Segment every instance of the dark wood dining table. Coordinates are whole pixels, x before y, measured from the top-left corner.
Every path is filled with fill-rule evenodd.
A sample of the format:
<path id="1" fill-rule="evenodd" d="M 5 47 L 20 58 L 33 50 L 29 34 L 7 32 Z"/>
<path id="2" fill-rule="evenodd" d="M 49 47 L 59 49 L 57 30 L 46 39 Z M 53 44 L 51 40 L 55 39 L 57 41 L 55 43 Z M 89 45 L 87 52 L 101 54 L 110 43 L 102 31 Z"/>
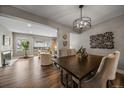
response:
<path id="1" fill-rule="evenodd" d="M 86 60 L 84 60 L 80 61 L 77 56 L 77 55 L 65 57 L 57 58 L 52 59 L 52 61 L 54 61 L 58 66 L 59 64 L 60 68 L 64 69 L 66 71 L 71 75 L 77 79 L 78 81 L 79 79 L 78 87 L 81 87 L 81 80 L 88 74 L 99 67 L 101 60 L 103 56 L 93 55 L 91 55 L 89 54 Z"/>

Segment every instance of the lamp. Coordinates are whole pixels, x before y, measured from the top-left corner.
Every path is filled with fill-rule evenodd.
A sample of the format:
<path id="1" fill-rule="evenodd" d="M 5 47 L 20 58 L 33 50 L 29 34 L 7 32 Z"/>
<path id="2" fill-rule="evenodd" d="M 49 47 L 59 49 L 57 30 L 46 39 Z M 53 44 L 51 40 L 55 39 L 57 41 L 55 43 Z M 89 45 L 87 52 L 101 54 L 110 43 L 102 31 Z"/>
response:
<path id="1" fill-rule="evenodd" d="M 85 31 L 86 31 L 86 30 L 91 28 L 91 18 L 89 17 L 82 17 L 82 11 L 83 5 L 80 5 L 79 7 L 81 11 L 80 12 L 80 18 L 76 19 L 73 23 L 73 30 L 76 32 L 81 33 Z"/>

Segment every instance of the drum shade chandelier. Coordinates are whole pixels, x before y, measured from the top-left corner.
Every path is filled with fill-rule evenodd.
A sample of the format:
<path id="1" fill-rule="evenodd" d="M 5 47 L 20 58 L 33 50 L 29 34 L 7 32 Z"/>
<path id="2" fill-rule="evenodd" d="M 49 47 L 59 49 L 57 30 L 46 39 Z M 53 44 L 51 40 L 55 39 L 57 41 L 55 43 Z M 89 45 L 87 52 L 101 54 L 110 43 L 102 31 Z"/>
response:
<path id="1" fill-rule="evenodd" d="M 84 6 L 85 5 L 81 5 L 79 6 L 80 10 L 80 18 L 76 19 L 73 23 L 73 30 L 76 32 L 81 33 L 91 28 L 91 18 L 89 17 L 82 17 L 82 9 Z"/>

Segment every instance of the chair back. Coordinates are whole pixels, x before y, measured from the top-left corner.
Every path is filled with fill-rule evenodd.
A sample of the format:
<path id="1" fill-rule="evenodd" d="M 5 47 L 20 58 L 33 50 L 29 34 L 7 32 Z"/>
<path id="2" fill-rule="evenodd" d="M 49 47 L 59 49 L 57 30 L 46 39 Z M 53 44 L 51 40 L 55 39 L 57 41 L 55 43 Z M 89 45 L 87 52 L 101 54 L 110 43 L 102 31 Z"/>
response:
<path id="1" fill-rule="evenodd" d="M 109 80 L 114 80 L 116 78 L 116 74 L 117 68 L 119 62 L 120 52 L 118 51 L 114 51 L 116 52 L 113 52 L 114 57 L 115 57 L 113 61 L 114 62 L 112 68 L 111 66 L 112 69 L 110 71 Z"/>
<path id="2" fill-rule="evenodd" d="M 118 64 L 120 53 L 119 51 L 116 51 L 112 53 L 107 55 L 108 56 L 103 57 L 100 65 L 98 69 L 97 73 L 101 74 L 101 78 L 105 78 L 104 79 L 106 78 L 108 80 L 114 80 L 116 75 L 116 72 Z"/>
<path id="3" fill-rule="evenodd" d="M 74 49 L 59 49 L 59 57 L 64 57 L 76 55 L 76 50 Z"/>
<path id="4" fill-rule="evenodd" d="M 114 80 L 116 75 L 116 72 L 118 64 L 120 53 L 119 51 L 114 51 L 113 53 L 106 55 L 108 56 L 103 57 L 99 67 L 95 75 L 96 76 L 94 76 L 90 79 L 86 81 L 84 81 L 81 83 L 81 87 L 91 87 L 94 88 L 92 87 L 97 88 L 99 87 L 100 89 L 100 87 L 103 88 L 107 87 L 107 81 L 110 80 Z"/>
<path id="5" fill-rule="evenodd" d="M 59 57 L 65 57 L 69 54 L 67 54 L 67 49 L 60 49 L 59 52 Z"/>

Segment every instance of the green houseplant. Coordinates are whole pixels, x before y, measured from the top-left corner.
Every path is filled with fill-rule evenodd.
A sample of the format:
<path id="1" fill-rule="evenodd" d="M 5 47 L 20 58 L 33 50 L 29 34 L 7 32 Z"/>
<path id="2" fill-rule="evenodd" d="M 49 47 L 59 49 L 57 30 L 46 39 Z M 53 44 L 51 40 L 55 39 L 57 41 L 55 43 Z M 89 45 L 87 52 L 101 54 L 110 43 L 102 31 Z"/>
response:
<path id="1" fill-rule="evenodd" d="M 78 59 L 81 61 L 86 60 L 88 55 L 86 51 L 86 49 L 81 46 L 81 48 L 77 51 Z"/>
<path id="2" fill-rule="evenodd" d="M 25 40 L 22 40 L 21 43 L 21 48 L 24 52 L 24 58 L 25 58 L 29 57 L 27 55 L 27 51 L 29 48 L 29 41 Z"/>
<path id="3" fill-rule="evenodd" d="M 51 48 L 48 48 L 48 51 L 51 55 L 52 53 L 52 52 Z"/>

